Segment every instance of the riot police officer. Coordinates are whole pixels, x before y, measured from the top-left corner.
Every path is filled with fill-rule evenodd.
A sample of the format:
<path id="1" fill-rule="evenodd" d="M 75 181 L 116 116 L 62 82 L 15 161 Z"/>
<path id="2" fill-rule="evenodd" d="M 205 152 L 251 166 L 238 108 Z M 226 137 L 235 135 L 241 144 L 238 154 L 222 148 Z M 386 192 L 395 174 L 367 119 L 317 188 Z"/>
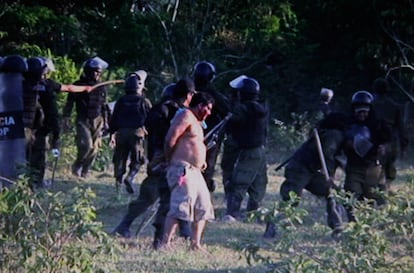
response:
<path id="1" fill-rule="evenodd" d="M 229 110 L 229 103 L 226 97 L 216 90 L 212 83 L 216 74 L 215 66 L 211 62 L 205 61 L 199 61 L 194 67 L 193 77 L 196 91 L 209 93 L 215 99 L 215 105 L 211 115 L 206 120 L 207 128 L 204 134 L 208 134 L 212 128 L 213 128 L 225 118 Z M 209 189 L 212 193 L 215 189 L 216 185 L 213 179 L 217 159 L 224 137 L 224 130 L 220 130 L 216 136 L 215 142 L 216 144 L 208 149 L 207 154 L 207 168 L 203 174 Z"/>
<path id="2" fill-rule="evenodd" d="M 109 124 L 109 132 L 111 135 L 111 144 L 115 148 L 113 156 L 114 170 L 114 176 L 118 185 L 124 183 L 126 187 L 127 192 L 134 193 L 133 182 L 142 164 L 146 163 L 145 150 L 145 140 L 147 133 L 144 125 L 147 116 L 152 106 L 151 102 L 145 96 L 143 91 L 147 74 L 144 70 L 140 70 L 129 75 L 125 82 L 124 88 L 126 94 L 117 100 Z M 129 159 L 129 170 L 127 175 L 124 180 L 124 175 L 126 171 L 126 166 Z"/>
<path id="3" fill-rule="evenodd" d="M 45 170 L 46 160 L 45 152 L 46 150 L 46 138 L 51 132 L 51 141 L 52 153 L 54 157 L 59 157 L 60 153 L 59 151 L 60 129 L 58 109 L 56 99 L 56 94 L 62 91 L 77 92 L 89 91 L 91 87 L 60 84 L 46 76 L 55 70 L 52 60 L 42 57 L 32 57 L 27 60 L 28 70 L 24 75 L 25 79 L 23 83 L 23 97 L 24 105 L 23 120 L 25 129 L 27 145 L 26 153 L 29 166 L 31 185 L 35 187 L 43 187 L 49 184 L 43 180 Z"/>
<path id="4" fill-rule="evenodd" d="M 381 203 L 384 201 L 376 191 L 381 189 L 384 182 L 384 178 L 381 165 L 381 160 L 385 153 L 386 145 L 390 143 L 391 139 L 391 129 L 386 125 L 384 121 L 377 118 L 372 106 L 374 98 L 372 94 L 365 90 L 361 90 L 354 93 L 352 97 L 352 117 L 351 124 L 345 135 L 344 151 L 347 158 L 347 163 L 345 171 L 346 175 L 344 189 L 354 194 L 359 201 L 365 198 L 374 200 Z M 355 218 L 353 212 L 353 208 L 347 207 L 349 220 L 354 222 Z"/>
<path id="5" fill-rule="evenodd" d="M 103 86 L 94 89 L 90 92 L 74 93 L 69 94 L 65 105 L 63 111 L 65 126 L 68 127 L 70 123 L 70 117 L 74 104 L 76 104 L 76 136 L 77 156 L 75 161 L 72 166 L 72 174 L 78 177 L 87 177 L 89 171 L 94 160 L 98 154 L 98 150 L 101 144 L 102 133 L 102 129 L 107 126 L 109 112 L 106 106 L 106 88 Z M 83 72 L 79 80 L 73 83 L 79 85 L 87 85 L 92 86 L 100 82 L 101 75 L 108 66 L 107 62 L 96 56 L 87 60 L 83 66 Z"/>
<path id="6" fill-rule="evenodd" d="M 233 221 L 241 218 L 241 204 L 247 191 L 249 195 L 246 211 L 252 211 L 257 209 L 260 205 L 265 193 L 268 181 L 267 174 L 267 165 L 266 160 L 265 147 L 268 125 L 268 110 L 266 106 L 260 99 L 260 86 L 256 79 L 242 75 L 230 82 L 230 86 L 239 92 L 240 99 L 240 103 L 235 106 L 232 112 L 233 114 L 228 124 L 228 129 L 232 136 L 237 146 L 238 152 L 238 156 L 233 170 L 231 179 L 228 187 L 227 210 L 227 214 L 223 220 Z"/>
<path id="7" fill-rule="evenodd" d="M 333 179 L 337 166 L 337 157 L 342 151 L 345 138 L 345 131 L 350 121 L 348 115 L 340 113 L 333 112 L 319 122 L 317 127 L 324 158 L 323 159 L 327 168 L 329 180 L 326 179 L 326 175 L 321 172 L 322 168 L 322 164 L 315 135 L 311 137 L 300 146 L 295 152 L 289 161 L 285 168 L 285 181 L 281 184 L 280 192 L 283 201 L 288 201 L 291 199 L 290 192 L 294 192 L 297 197 L 302 197 L 302 192 L 305 189 L 315 195 L 326 199 L 326 208 L 328 225 L 334 232 L 333 234 L 339 233 L 342 228 L 342 215 L 344 210 L 343 206 L 337 203 L 331 194 L 331 189 L 337 187 L 333 183 Z M 276 223 L 268 222 L 266 228 L 264 238 L 270 238 L 275 237 L 277 233 Z"/>
<path id="8" fill-rule="evenodd" d="M 396 178 L 397 172 L 395 164 L 399 152 L 403 155 L 408 145 L 408 136 L 406 135 L 405 128 L 403 121 L 402 105 L 400 105 L 394 101 L 389 96 L 389 85 L 387 80 L 383 78 L 377 78 L 373 84 L 373 91 L 374 99 L 372 105 L 372 107 L 379 119 L 383 119 L 387 126 L 392 129 L 392 141 L 386 148 L 386 153 L 382 158 L 381 164 L 385 175 L 385 187 L 389 188 L 390 183 Z"/>

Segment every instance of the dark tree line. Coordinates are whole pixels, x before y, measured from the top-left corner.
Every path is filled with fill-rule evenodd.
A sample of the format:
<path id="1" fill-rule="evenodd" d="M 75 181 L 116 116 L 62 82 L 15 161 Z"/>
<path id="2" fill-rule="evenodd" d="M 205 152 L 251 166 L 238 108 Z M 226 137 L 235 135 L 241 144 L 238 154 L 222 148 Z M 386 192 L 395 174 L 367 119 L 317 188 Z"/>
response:
<path id="1" fill-rule="evenodd" d="M 218 73 L 216 80 L 217 87 L 224 92 L 228 89 L 227 81 L 240 74 L 246 74 L 257 78 L 261 83 L 263 92 L 269 101 L 275 115 L 282 119 L 288 119 L 290 112 L 300 112 L 306 110 L 315 100 L 321 87 L 328 87 L 335 90 L 337 100 L 346 104 L 353 92 L 362 89 L 370 90 L 372 82 L 377 76 L 384 76 L 390 68 L 410 64 L 413 40 L 413 4 L 411 0 L 396 1 L 374 0 L 365 1 L 347 0 L 271 0 L 255 1 L 249 0 L 205 1 L 183 0 L 152 0 L 124 1 L 120 0 L 88 1 L 5 1 L 0 2 L 0 56 L 15 54 L 31 56 L 49 51 L 54 56 L 66 56 L 78 66 L 91 55 L 99 55 L 110 63 L 110 78 L 123 77 L 126 72 L 139 68 L 146 69 L 150 75 L 148 85 L 155 99 L 165 84 L 191 72 L 193 65 L 200 60 L 209 60 L 216 65 Z M 411 77 L 409 68 L 407 73 L 396 71 L 393 75 L 408 88 Z M 395 88 L 395 96 L 401 100 L 407 99 Z"/>

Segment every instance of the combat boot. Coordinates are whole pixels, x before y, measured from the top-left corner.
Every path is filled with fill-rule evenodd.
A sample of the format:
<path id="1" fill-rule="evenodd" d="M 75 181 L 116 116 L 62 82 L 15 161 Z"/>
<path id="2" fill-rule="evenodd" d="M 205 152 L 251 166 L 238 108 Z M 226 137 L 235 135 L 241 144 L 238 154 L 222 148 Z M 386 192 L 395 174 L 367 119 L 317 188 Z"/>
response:
<path id="1" fill-rule="evenodd" d="M 77 177 L 81 177 L 82 167 L 80 164 L 74 163 L 72 166 L 72 174 Z"/>
<path id="2" fill-rule="evenodd" d="M 260 205 L 259 202 L 256 201 L 251 199 L 252 198 L 249 198 L 246 209 L 249 213 L 249 211 L 254 211 L 258 209 Z"/>
<path id="3" fill-rule="evenodd" d="M 132 236 L 129 230 L 129 228 L 132 223 L 134 219 L 131 219 L 127 214 L 122 220 L 118 226 L 113 230 L 112 234 L 116 235 L 117 234 L 125 238 L 131 238 Z"/>
<path id="4" fill-rule="evenodd" d="M 234 195 L 235 194 L 229 194 L 227 201 L 227 209 L 226 216 L 222 219 L 240 220 L 241 218 L 241 213 L 240 211 L 242 200 Z"/>
<path id="5" fill-rule="evenodd" d="M 327 208 L 326 206 L 327 214 L 327 218 L 328 226 L 333 230 L 331 235 L 333 239 L 337 240 L 341 238 L 342 233 L 343 229 L 343 219 L 347 213 L 343 205 L 342 204 L 338 204 L 334 198 L 328 196 L 327 201 Z"/>
<path id="6" fill-rule="evenodd" d="M 127 176 L 124 180 L 124 183 L 126 187 L 126 191 L 131 194 L 133 194 L 134 193 L 133 182 L 138 172 L 137 170 L 130 170 Z"/>
<path id="7" fill-rule="evenodd" d="M 268 222 L 267 221 L 265 231 L 263 235 L 263 237 L 268 239 L 275 238 L 276 238 L 277 234 L 277 228 L 275 224 L 276 223 Z"/>
<path id="8" fill-rule="evenodd" d="M 155 250 L 158 250 L 160 247 L 162 243 L 164 231 L 163 226 L 164 225 L 155 223 L 153 225 L 155 228 L 154 236 L 152 245 Z"/>

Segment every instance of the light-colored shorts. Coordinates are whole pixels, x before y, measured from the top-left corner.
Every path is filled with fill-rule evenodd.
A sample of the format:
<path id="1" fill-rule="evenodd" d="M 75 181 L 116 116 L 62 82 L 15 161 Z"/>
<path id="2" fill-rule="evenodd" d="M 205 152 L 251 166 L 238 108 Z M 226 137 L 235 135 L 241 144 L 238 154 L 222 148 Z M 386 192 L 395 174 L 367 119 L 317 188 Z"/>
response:
<path id="1" fill-rule="evenodd" d="M 211 220 L 214 219 L 214 210 L 206 183 L 199 169 L 186 162 L 175 162 L 170 164 L 167 171 L 167 178 L 169 187 L 171 191 L 170 210 L 169 208 L 168 216 L 187 221 Z"/>

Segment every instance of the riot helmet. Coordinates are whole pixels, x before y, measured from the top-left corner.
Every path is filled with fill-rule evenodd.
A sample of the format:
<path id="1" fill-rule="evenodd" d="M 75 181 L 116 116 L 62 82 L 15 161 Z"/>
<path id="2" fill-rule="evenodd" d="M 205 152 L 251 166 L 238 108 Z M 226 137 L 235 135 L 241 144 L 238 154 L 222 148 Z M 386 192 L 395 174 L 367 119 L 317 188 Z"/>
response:
<path id="1" fill-rule="evenodd" d="M 193 78 L 196 85 L 203 85 L 207 84 L 213 80 L 215 76 L 216 73 L 215 66 L 211 63 L 207 61 L 202 61 L 197 63 L 194 67 Z"/>
<path id="2" fill-rule="evenodd" d="M 29 80 L 34 81 L 39 81 L 42 79 L 46 72 L 47 66 L 43 58 L 39 57 L 34 57 L 27 59 L 27 62 L 28 70 L 26 74 L 26 78 Z"/>
<path id="3" fill-rule="evenodd" d="M 334 95 L 334 94 L 333 90 L 326 88 L 321 88 L 320 94 L 320 98 L 322 102 L 324 102 L 329 103 L 332 99 Z"/>
<path id="4" fill-rule="evenodd" d="M 141 95 L 143 90 L 144 84 L 140 77 L 136 74 L 135 73 L 131 73 L 127 78 L 125 81 L 124 86 L 125 92 L 128 94 L 137 94 Z"/>
<path id="5" fill-rule="evenodd" d="M 50 59 L 45 57 L 41 57 L 46 65 L 46 69 L 45 74 L 46 74 L 56 71 L 53 61 Z"/>
<path id="6" fill-rule="evenodd" d="M 27 72 L 28 69 L 26 59 L 19 55 L 11 55 L 5 57 L 2 62 L 1 68 L 1 72 L 8 73 L 22 73 Z"/>
<path id="7" fill-rule="evenodd" d="M 352 104 L 353 106 L 358 105 L 362 105 L 371 106 L 371 105 L 373 101 L 373 96 L 370 92 L 362 90 L 354 93 L 352 97 Z"/>
<path id="8" fill-rule="evenodd" d="M 257 80 L 253 78 L 249 77 L 245 75 L 242 75 L 238 77 L 229 82 L 230 86 L 238 91 L 240 95 L 241 100 L 249 100 L 256 99 L 259 97 L 260 93 L 260 86 Z"/>
<path id="9" fill-rule="evenodd" d="M 91 58 L 86 61 L 83 66 L 83 70 L 84 76 L 88 79 L 96 80 L 100 73 L 108 67 L 108 63 L 99 57 L 97 56 L 92 58 Z"/>
<path id="10" fill-rule="evenodd" d="M 168 100 L 173 98 L 174 96 L 175 83 L 171 83 L 167 85 L 163 88 L 161 95 L 161 100 Z"/>

